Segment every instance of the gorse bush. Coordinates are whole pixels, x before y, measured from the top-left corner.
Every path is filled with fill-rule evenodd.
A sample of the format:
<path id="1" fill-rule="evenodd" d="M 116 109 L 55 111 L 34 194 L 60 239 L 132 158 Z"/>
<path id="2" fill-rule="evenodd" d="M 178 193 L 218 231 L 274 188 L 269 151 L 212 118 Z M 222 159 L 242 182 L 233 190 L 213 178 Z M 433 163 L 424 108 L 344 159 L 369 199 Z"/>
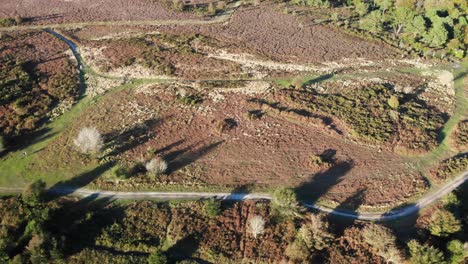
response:
<path id="1" fill-rule="evenodd" d="M 103 139 L 99 131 L 94 127 L 84 127 L 86 128 L 82 128 L 77 136 L 74 140 L 74 143 L 77 148 L 81 153 L 86 154 L 91 154 L 98 153 L 101 149 L 103 145 Z"/>

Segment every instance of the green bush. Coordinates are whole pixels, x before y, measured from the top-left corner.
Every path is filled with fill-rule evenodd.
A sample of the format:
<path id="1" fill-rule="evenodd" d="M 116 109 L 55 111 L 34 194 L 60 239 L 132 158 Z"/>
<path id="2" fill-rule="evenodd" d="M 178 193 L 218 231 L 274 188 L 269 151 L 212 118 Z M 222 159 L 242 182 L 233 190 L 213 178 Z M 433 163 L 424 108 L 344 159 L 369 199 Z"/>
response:
<path id="1" fill-rule="evenodd" d="M 0 19 L 0 27 L 8 27 L 17 25 L 15 19 L 11 18 L 2 18 L 4 19 Z"/>
<path id="2" fill-rule="evenodd" d="M 221 201 L 212 198 L 207 200 L 206 200 L 204 204 L 204 210 L 207 215 L 212 217 L 217 216 L 221 214 Z"/>
<path id="3" fill-rule="evenodd" d="M 164 264 L 168 263 L 168 259 L 167 258 L 161 250 L 157 250 L 150 254 L 150 255 L 148 259 L 148 263 L 151 264 Z"/>
<path id="4" fill-rule="evenodd" d="M 378 142 L 389 142 L 396 136 L 398 132 L 410 135 L 413 137 L 402 137 L 409 149 L 423 149 L 427 150 L 436 145 L 437 141 L 438 129 L 443 126 L 444 122 L 443 114 L 436 109 L 428 108 L 425 103 L 409 95 L 396 92 L 391 88 L 380 85 L 375 85 L 355 90 L 352 90 L 337 94 L 320 94 L 313 91 L 301 90 L 303 91 L 287 90 L 291 93 L 290 97 L 293 101 L 308 105 L 312 112 L 321 111 L 336 116 L 351 125 L 356 134 L 368 140 Z M 396 129 L 399 125 L 400 129 Z"/>

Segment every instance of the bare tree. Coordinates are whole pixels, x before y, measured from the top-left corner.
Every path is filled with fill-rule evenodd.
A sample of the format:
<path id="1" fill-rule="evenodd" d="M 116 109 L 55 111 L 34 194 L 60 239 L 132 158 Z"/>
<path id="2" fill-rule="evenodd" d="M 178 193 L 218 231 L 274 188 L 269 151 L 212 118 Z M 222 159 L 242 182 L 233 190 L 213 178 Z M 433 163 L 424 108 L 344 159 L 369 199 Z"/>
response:
<path id="1" fill-rule="evenodd" d="M 80 152 L 87 154 L 94 153 L 96 153 L 100 151 L 103 145 L 103 139 L 99 131 L 94 127 L 85 127 L 80 130 L 78 137 L 74 139 L 74 143 Z"/>
<path id="2" fill-rule="evenodd" d="M 158 175 L 163 173 L 167 170 L 168 166 L 166 162 L 161 158 L 159 157 L 157 157 L 150 160 L 150 161 L 145 164 L 145 167 L 148 172 L 154 175 Z"/>
<path id="3" fill-rule="evenodd" d="M 263 218 L 262 217 L 257 215 L 257 216 L 252 217 L 249 221 L 248 232 L 249 232 L 255 237 L 253 238 L 257 238 L 258 235 L 263 233 L 264 231 L 265 222 Z"/>

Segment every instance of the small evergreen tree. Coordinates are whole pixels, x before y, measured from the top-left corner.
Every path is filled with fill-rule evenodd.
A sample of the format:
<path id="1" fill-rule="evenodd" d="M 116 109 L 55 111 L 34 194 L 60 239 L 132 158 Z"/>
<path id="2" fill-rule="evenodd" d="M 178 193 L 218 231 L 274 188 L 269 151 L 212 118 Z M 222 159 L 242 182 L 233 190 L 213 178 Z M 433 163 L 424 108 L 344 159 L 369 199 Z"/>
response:
<path id="1" fill-rule="evenodd" d="M 422 245 L 418 242 L 415 240 L 410 240 L 412 241 L 408 242 L 408 246 L 411 258 L 411 263 L 414 264 L 440 264 L 445 262 L 444 259 L 443 253 L 441 251 L 437 249 L 432 246 Z"/>
<path id="2" fill-rule="evenodd" d="M 448 32 L 444 25 L 444 23 L 440 22 L 434 22 L 430 30 L 425 34 L 424 35 L 423 41 L 430 46 L 436 48 L 441 47 L 447 42 L 448 38 Z"/>
<path id="3" fill-rule="evenodd" d="M 461 230 L 461 223 L 450 211 L 444 210 L 438 210 L 432 215 L 430 224 L 429 225 L 429 229 L 432 235 L 442 237 L 447 237 L 451 234 L 455 233 Z"/>
<path id="4" fill-rule="evenodd" d="M 164 264 L 168 263 L 167 257 L 164 254 L 161 250 L 157 250 L 150 254 L 150 255 L 148 259 L 148 263 L 151 264 Z"/>
<path id="5" fill-rule="evenodd" d="M 461 241 L 457 240 L 453 240 L 448 243 L 447 248 L 450 253 L 450 259 L 449 259 L 451 264 L 458 264 L 463 262 L 468 256 L 468 243 L 462 243 Z"/>
<path id="6" fill-rule="evenodd" d="M 359 23 L 359 27 L 364 30 L 374 33 L 374 34 L 379 33 L 383 31 L 383 16 L 381 11 L 373 11 L 368 15 L 360 19 Z"/>

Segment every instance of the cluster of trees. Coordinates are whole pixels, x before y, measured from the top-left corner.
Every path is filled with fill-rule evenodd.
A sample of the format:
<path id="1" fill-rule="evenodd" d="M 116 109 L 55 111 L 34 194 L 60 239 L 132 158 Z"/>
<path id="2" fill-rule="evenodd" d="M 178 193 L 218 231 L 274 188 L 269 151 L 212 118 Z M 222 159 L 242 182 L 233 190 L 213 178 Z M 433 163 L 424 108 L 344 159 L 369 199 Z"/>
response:
<path id="1" fill-rule="evenodd" d="M 461 58 L 466 56 L 466 48 L 468 44 L 468 3 L 464 0 L 351 0 L 341 1 L 319 0 L 289 0 L 290 3 L 311 6 L 329 7 L 333 5 L 348 5 L 353 7 L 358 20 L 356 24 L 348 23 L 354 19 L 346 21 L 348 25 L 355 25 L 360 29 L 379 36 L 399 45 L 402 48 L 409 50 L 415 50 L 429 55 L 433 51 L 442 50 L 451 54 L 456 57 Z"/>
<path id="2" fill-rule="evenodd" d="M 468 42 L 468 22 L 466 14 L 468 7 L 467 1 L 451 0 L 444 0 L 440 1 L 428 0 L 423 1 L 411 0 L 376 0 L 369 2 L 362 0 L 353 1 L 356 13 L 360 16 L 359 25 L 360 28 L 375 34 L 391 35 L 400 41 L 401 46 L 405 45 L 410 46 L 420 51 L 428 51 L 432 48 L 437 49 L 444 49 L 461 59 L 465 56 L 464 51 Z"/>

